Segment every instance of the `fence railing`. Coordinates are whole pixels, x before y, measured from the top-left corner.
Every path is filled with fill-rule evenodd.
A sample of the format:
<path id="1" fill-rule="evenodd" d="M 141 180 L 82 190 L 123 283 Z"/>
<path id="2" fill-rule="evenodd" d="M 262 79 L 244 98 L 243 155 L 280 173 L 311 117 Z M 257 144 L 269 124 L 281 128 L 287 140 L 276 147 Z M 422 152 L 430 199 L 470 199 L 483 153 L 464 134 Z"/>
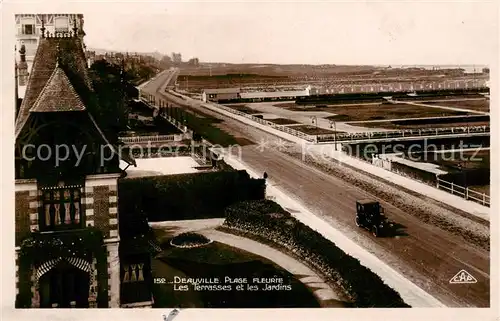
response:
<path id="1" fill-rule="evenodd" d="M 481 204 L 485 206 L 490 206 L 490 196 L 486 194 L 475 191 L 467 187 L 464 187 L 454 183 L 446 181 L 437 177 L 437 188 L 445 190 L 451 193 L 451 194 L 458 195 L 467 200 L 471 200 Z"/>
<path id="2" fill-rule="evenodd" d="M 158 142 L 168 142 L 173 141 L 182 140 L 182 135 L 178 135 L 172 134 L 174 135 L 166 135 L 144 136 L 139 136 L 123 137 L 119 137 L 120 140 L 124 143 L 137 143 Z"/>
<path id="3" fill-rule="evenodd" d="M 344 133 L 336 134 L 310 135 L 304 133 L 287 126 L 279 125 L 267 120 L 262 119 L 224 105 L 210 103 L 211 107 L 216 107 L 226 111 L 246 118 L 256 122 L 270 127 L 305 140 L 309 142 L 321 143 L 326 142 L 343 142 L 365 140 L 390 139 L 392 138 L 415 137 L 441 136 L 448 135 L 473 135 L 486 133 L 490 133 L 490 126 L 466 126 L 456 127 L 434 128 L 411 129 L 377 132 Z M 178 93 L 170 92 L 178 97 L 184 97 Z M 201 105 L 205 107 L 208 103 Z"/>
<path id="4" fill-rule="evenodd" d="M 226 111 L 246 118 L 256 122 L 260 124 L 268 126 L 275 129 L 289 134 L 303 139 L 310 142 L 315 142 L 317 138 L 313 135 L 309 135 L 286 126 L 276 124 L 270 121 L 257 117 L 251 115 L 235 109 L 231 108 L 227 106 L 216 104 L 211 104 L 211 106 L 215 106 Z"/>
<path id="5" fill-rule="evenodd" d="M 490 197 L 488 194 L 479 192 L 466 187 L 461 186 L 452 182 L 449 182 L 442 179 L 436 174 L 436 180 L 429 181 L 421 180 L 411 176 L 405 175 L 399 171 L 393 169 L 393 166 L 391 166 L 392 160 L 383 158 L 380 158 L 380 156 L 374 156 L 371 161 L 369 161 L 363 158 L 355 158 L 371 164 L 402 176 L 430 185 L 435 183 L 436 188 L 443 190 L 450 193 L 450 194 L 457 195 L 467 200 L 473 201 L 483 205 L 484 206 L 490 206 Z"/>

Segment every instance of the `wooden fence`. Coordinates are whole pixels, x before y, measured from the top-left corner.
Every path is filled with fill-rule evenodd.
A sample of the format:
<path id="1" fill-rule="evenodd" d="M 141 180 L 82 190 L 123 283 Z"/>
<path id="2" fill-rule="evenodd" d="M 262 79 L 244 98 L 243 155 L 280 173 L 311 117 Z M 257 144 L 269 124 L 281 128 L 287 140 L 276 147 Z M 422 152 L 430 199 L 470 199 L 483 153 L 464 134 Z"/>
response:
<path id="1" fill-rule="evenodd" d="M 489 207 L 490 205 L 490 196 L 486 194 L 475 191 L 467 187 L 464 187 L 444 180 L 437 177 L 437 188 L 445 190 L 451 193 L 451 194 L 458 195 L 462 197 L 467 200 L 471 200 L 473 201 Z"/>

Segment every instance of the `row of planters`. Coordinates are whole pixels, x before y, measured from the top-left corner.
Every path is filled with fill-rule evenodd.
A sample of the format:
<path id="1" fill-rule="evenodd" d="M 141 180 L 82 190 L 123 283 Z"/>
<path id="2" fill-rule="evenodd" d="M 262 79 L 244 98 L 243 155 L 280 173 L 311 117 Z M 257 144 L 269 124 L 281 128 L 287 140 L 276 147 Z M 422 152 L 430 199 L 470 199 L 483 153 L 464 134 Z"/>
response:
<path id="1" fill-rule="evenodd" d="M 160 221 L 200 219 L 222 217 L 225 208 L 230 205 L 242 201 L 263 199 L 265 195 L 265 179 L 252 179 L 246 171 L 238 171 L 231 170 L 225 171 L 208 172 L 133 178 L 120 180 L 118 190 L 120 196 L 119 211 L 122 221 L 125 215 L 135 216 L 141 213 L 149 222 Z M 123 228 L 127 230 L 134 229 L 134 225 Z M 133 222 L 133 220 L 126 219 L 127 222 Z M 120 227 L 121 232 L 125 230 Z"/>
<path id="2" fill-rule="evenodd" d="M 223 227 L 230 230 L 235 230 L 248 236 L 266 240 L 273 245 L 284 247 L 300 259 L 308 264 L 324 276 L 327 281 L 340 287 L 356 307 L 411 307 L 402 300 L 399 294 L 387 285 L 375 274 L 367 268 L 361 265 L 359 261 L 344 252 L 333 243 L 326 239 L 319 233 L 295 219 L 290 214 L 277 204 L 269 200 L 243 201 L 228 207 L 225 212 L 226 218 Z"/>

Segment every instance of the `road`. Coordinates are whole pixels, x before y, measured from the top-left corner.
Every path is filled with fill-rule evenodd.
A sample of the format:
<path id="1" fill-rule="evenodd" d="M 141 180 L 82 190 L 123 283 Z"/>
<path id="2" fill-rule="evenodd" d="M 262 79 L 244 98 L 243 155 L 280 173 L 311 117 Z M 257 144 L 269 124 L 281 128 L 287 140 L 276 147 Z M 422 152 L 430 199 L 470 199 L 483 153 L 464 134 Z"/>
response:
<path id="1" fill-rule="evenodd" d="M 295 197 L 317 215 L 343 231 L 359 244 L 382 259 L 387 264 L 448 306 L 455 307 L 489 307 L 489 250 L 466 240 L 458 234 L 442 228 L 437 224 L 423 222 L 415 213 L 399 203 L 396 208 L 394 199 L 383 199 L 339 178 L 312 167 L 297 159 L 280 152 L 275 148 L 260 149 L 255 145 L 242 146 L 242 161 L 257 171 L 269 173 L 274 184 Z M 355 200 L 364 198 L 380 199 L 389 218 L 402 226 L 405 232 L 398 236 L 383 238 L 375 238 L 365 231 L 358 230 L 354 222 Z M 210 111 L 204 108 L 197 102 L 182 100 L 158 90 L 170 76 L 165 74 L 152 81 L 142 89 L 159 98 L 172 101 L 195 110 L 202 108 L 204 113 L 216 116 L 224 121 L 218 126 L 237 137 L 244 137 L 254 142 L 266 141 L 277 141 L 276 137 L 230 118 Z M 450 208 L 431 202 L 423 197 L 418 202 L 408 194 L 408 198 L 431 217 L 436 210 L 451 217 L 460 217 L 462 223 L 472 230 L 489 233 L 488 223 L 461 216 Z M 463 268 L 470 273 L 479 281 L 474 284 L 450 284 L 449 280 Z M 387 183 L 379 182 L 380 190 L 395 189 Z M 341 165 L 332 165 L 337 167 L 338 173 L 349 171 Z"/>

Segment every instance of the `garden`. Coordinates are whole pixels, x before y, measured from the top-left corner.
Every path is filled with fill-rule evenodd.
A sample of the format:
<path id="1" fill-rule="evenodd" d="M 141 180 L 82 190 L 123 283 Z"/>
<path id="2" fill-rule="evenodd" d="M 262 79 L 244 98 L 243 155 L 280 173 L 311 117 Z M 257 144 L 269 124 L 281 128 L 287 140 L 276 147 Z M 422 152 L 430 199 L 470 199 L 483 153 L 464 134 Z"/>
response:
<path id="1" fill-rule="evenodd" d="M 253 109 L 244 104 L 227 104 L 224 106 L 226 106 L 244 113 L 251 114 L 257 114 L 262 113 L 261 111 Z"/>
<path id="2" fill-rule="evenodd" d="M 300 124 L 300 123 L 293 120 L 292 120 L 285 118 L 276 118 L 272 119 L 268 119 L 268 121 L 272 122 L 278 125 L 287 125 L 296 124 Z M 296 128 L 295 126 L 292 128 Z"/>
<path id="3" fill-rule="evenodd" d="M 306 111 L 327 112 L 335 115 L 326 117 L 326 119 L 345 122 L 352 121 L 384 120 L 410 118 L 435 117 L 441 117 L 467 115 L 473 113 L 440 109 L 438 108 L 426 107 L 404 104 L 386 104 L 382 103 L 378 104 L 368 104 L 362 105 L 358 104 L 342 105 L 324 105 L 300 107 L 299 105 L 292 106 L 289 102 L 286 104 L 277 104 L 274 106 L 288 109 L 294 111 Z"/>
<path id="4" fill-rule="evenodd" d="M 474 116 L 453 117 L 427 118 L 421 118 L 401 120 L 364 122 L 350 122 L 349 125 L 356 126 L 376 128 L 399 129 L 413 129 L 430 128 L 453 127 L 482 126 L 490 126 L 490 117 L 486 115 Z"/>
<path id="5" fill-rule="evenodd" d="M 354 307 L 409 307 L 401 298 L 399 294 L 387 285 L 375 274 L 339 248 L 320 234 L 297 220 L 293 217 L 279 205 L 269 200 L 243 201 L 228 207 L 225 212 L 226 217 L 222 230 L 252 238 L 274 247 L 280 247 L 309 265 L 322 275 L 330 283 L 342 289 L 351 301 Z"/>
<path id="6" fill-rule="evenodd" d="M 454 101 L 456 100 L 445 101 L 447 100 L 439 101 L 429 101 L 424 103 L 431 105 L 435 105 L 451 107 L 455 107 L 480 111 L 489 112 L 490 110 L 490 101 L 484 98 L 485 99 L 473 99 Z"/>
<path id="7" fill-rule="evenodd" d="M 212 242 L 203 246 L 192 248 L 184 248 L 172 246 L 167 242 L 163 242 L 163 251 L 152 262 L 153 277 L 165 279 L 167 284 L 153 284 L 154 308 L 169 308 L 173 307 L 184 308 L 308 308 L 321 307 L 310 290 L 292 274 L 268 260 L 248 252 L 217 242 Z M 236 285 L 223 282 L 227 276 L 232 279 L 248 277 L 250 286 L 253 277 L 264 278 L 281 277 L 284 284 L 292 286 L 290 291 L 254 291 L 246 289 L 242 291 L 236 289 Z M 190 283 L 183 292 L 178 289 L 184 284 L 168 284 L 178 278 L 201 278 L 221 280 L 218 290 L 196 290 Z M 196 238 L 191 234 L 191 239 Z"/>
<path id="8" fill-rule="evenodd" d="M 319 127 L 308 125 L 301 125 L 297 126 L 293 126 L 292 128 L 297 131 L 301 132 L 308 135 L 317 135 L 330 134 L 334 134 L 335 132 L 331 130 L 326 129 Z M 338 131 L 337 131 L 337 133 L 343 133 Z"/>
<path id="9" fill-rule="evenodd" d="M 223 121 L 204 113 L 197 111 L 195 112 L 186 108 L 170 106 L 164 108 L 163 112 L 167 115 L 186 125 L 190 129 L 201 139 L 202 138 L 212 143 L 225 147 L 233 145 L 238 145 L 242 146 L 250 143 L 246 140 L 242 140 L 237 137 L 235 137 L 218 127 Z"/>

